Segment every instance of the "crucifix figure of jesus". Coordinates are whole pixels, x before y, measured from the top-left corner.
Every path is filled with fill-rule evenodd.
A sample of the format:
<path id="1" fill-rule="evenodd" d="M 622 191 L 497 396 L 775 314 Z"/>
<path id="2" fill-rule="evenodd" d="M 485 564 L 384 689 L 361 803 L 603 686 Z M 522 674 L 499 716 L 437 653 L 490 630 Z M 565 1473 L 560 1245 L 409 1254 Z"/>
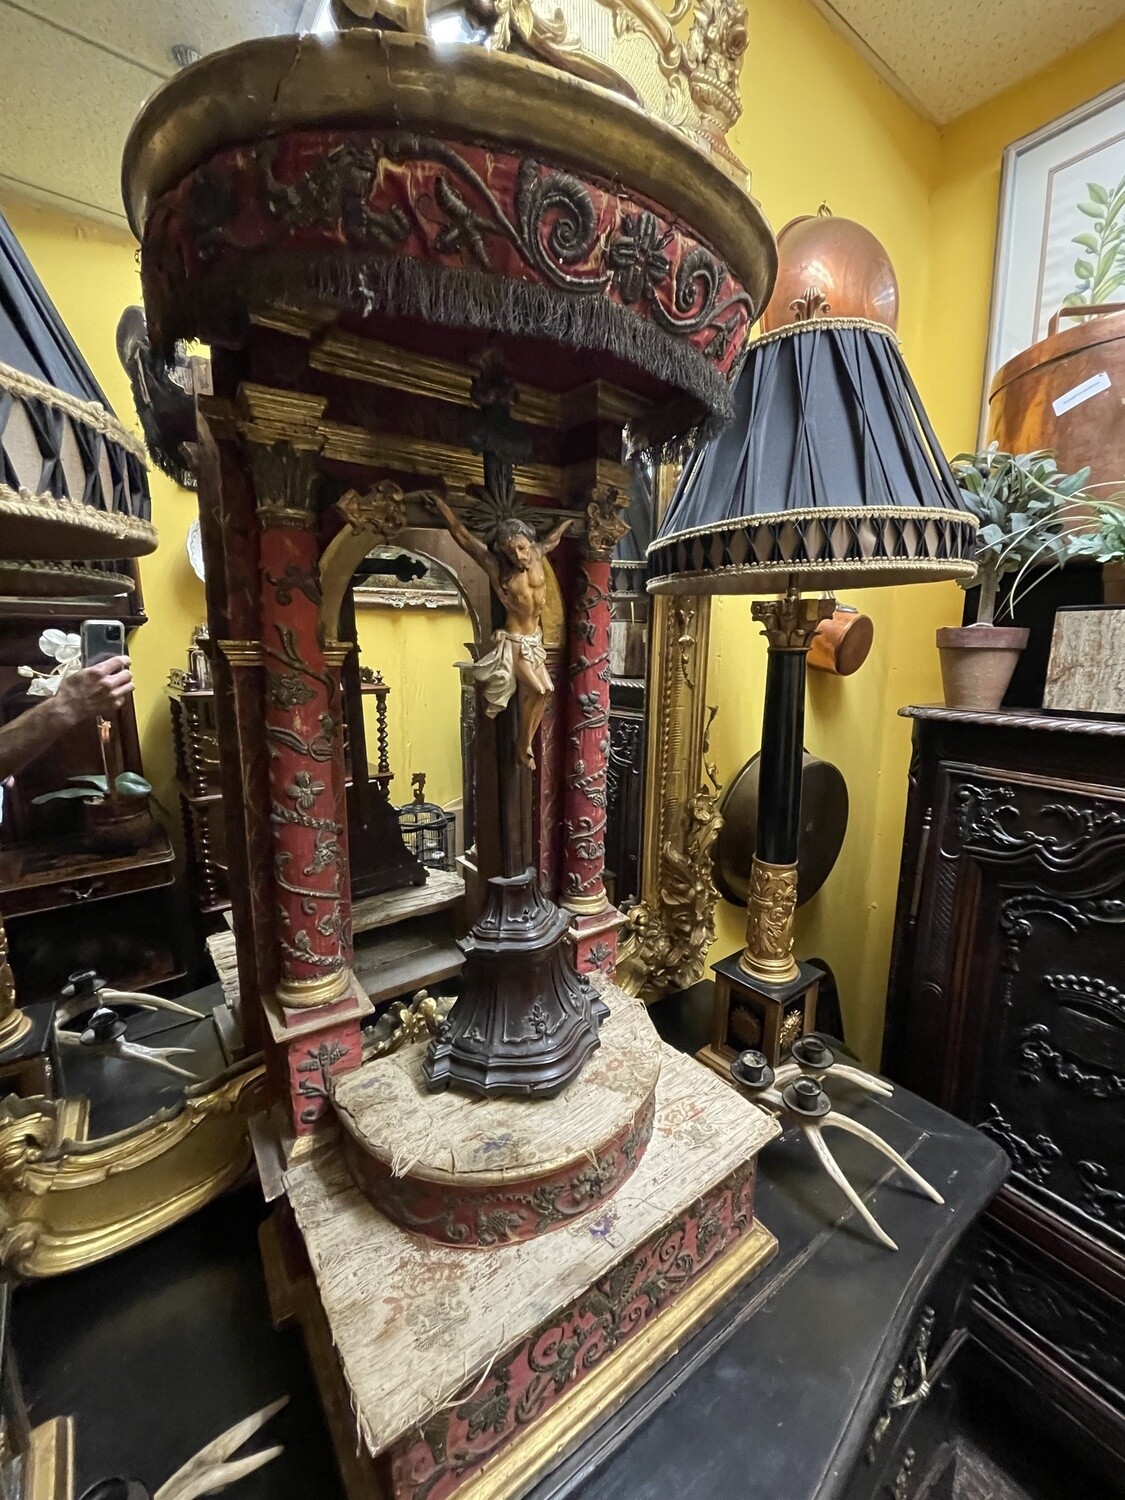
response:
<path id="1" fill-rule="evenodd" d="M 505 626 L 492 634 L 492 650 L 470 665 L 485 698 L 487 716 L 496 718 L 518 693 L 517 759 L 531 771 L 535 766 L 533 742 L 555 686 L 547 669 L 541 622 L 548 592 L 544 558 L 555 549 L 572 524 L 570 518 L 560 523 L 541 542 L 528 523 L 513 517 L 500 522 L 492 546 L 487 546 L 468 530 L 445 500 L 435 495 L 433 501 L 456 543 L 483 568 L 505 610 Z"/>

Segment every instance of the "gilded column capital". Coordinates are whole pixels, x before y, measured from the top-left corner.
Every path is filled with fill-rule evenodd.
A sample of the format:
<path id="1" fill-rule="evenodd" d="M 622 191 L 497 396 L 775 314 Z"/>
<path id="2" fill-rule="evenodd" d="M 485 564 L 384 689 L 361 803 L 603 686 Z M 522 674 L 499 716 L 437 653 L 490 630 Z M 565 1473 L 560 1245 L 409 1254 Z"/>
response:
<path id="1" fill-rule="evenodd" d="M 771 651 L 807 651 L 822 620 L 832 617 L 835 607 L 834 599 L 823 597 L 816 600 L 789 595 L 784 598 L 755 601 L 752 605 L 752 618 L 763 626 L 762 634 L 767 638 Z"/>
<path id="2" fill-rule="evenodd" d="M 618 542 L 629 532 L 630 528 L 623 516 L 629 505 L 629 498 L 611 484 L 597 484 L 589 491 L 586 512 L 585 552 L 591 559 L 609 561 Z"/>
<path id="3" fill-rule="evenodd" d="M 264 527 L 291 527 L 310 530 L 315 527 L 321 476 L 314 452 L 297 448 L 287 442 L 262 443 L 250 440 L 247 445 L 259 516 Z"/>

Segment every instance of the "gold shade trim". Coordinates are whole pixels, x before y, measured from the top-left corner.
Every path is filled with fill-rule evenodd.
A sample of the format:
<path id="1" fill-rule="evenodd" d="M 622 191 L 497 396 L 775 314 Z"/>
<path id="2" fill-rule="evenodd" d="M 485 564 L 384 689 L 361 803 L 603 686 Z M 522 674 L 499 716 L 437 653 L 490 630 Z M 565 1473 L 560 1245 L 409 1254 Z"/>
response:
<path id="1" fill-rule="evenodd" d="M 901 349 L 901 344 L 895 331 L 885 324 L 872 320 L 855 317 L 816 317 L 794 322 L 769 331 L 750 341 L 747 346 L 748 353 L 759 347 L 787 338 L 822 329 L 851 329 L 864 330 L 887 338 Z"/>
<path id="2" fill-rule="evenodd" d="M 157 530 L 149 521 L 115 512 L 102 511 L 82 502 L 35 493 L 25 488 L 16 490 L 0 482 L 0 516 L 51 523 L 84 534 L 94 540 L 103 538 L 123 549 L 120 553 L 108 550 L 101 554 L 107 559 L 142 556 L 153 552 L 157 545 Z M 76 536 L 72 544 L 79 555 L 86 549 Z"/>
<path id="3" fill-rule="evenodd" d="M 115 415 L 99 403 L 81 400 L 33 376 L 0 362 L 0 390 L 7 390 L 14 395 L 41 401 L 84 425 L 93 429 L 130 452 L 147 471 L 148 461 L 144 445 L 121 424 Z"/>
<path id="4" fill-rule="evenodd" d="M 918 507 L 907 505 L 883 505 L 879 506 L 814 506 L 762 513 L 754 512 L 679 531 L 656 539 L 646 548 L 646 556 L 662 550 L 683 539 L 729 531 L 747 530 L 759 526 L 776 526 L 795 521 L 814 520 L 826 521 L 876 519 L 932 520 L 967 525 L 974 533 L 980 524 L 978 518 L 970 512 L 953 507 Z M 732 565 L 722 568 L 723 572 L 732 570 Z M 757 567 L 774 567 L 772 562 Z M 899 562 L 910 562 L 907 557 Z"/>

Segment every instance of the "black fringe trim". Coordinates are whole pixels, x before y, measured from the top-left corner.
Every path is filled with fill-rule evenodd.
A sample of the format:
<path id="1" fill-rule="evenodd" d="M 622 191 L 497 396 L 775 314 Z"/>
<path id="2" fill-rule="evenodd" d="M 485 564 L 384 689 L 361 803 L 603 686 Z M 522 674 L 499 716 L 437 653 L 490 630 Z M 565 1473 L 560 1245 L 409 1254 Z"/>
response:
<path id="1" fill-rule="evenodd" d="M 684 442 L 714 437 L 733 417 L 730 382 L 699 350 L 600 293 L 574 292 L 499 275 L 399 258 L 379 260 L 353 251 L 307 257 L 288 251 L 262 254 L 237 266 L 214 271 L 178 288 L 161 289 L 157 276 L 145 280 L 145 301 L 155 350 L 166 357 L 180 339 L 198 338 L 219 343 L 241 340 L 250 313 L 281 302 L 291 307 L 328 306 L 344 312 L 415 316 L 433 324 L 543 338 L 592 352 L 607 351 L 700 402 L 705 413 L 686 430 L 660 436 L 661 457 L 682 451 Z"/>

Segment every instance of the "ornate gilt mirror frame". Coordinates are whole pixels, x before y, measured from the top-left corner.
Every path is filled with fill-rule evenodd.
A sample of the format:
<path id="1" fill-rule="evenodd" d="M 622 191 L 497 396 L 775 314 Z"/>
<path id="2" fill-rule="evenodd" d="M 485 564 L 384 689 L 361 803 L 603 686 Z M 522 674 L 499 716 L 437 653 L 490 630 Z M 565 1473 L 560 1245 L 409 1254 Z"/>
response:
<path id="1" fill-rule="evenodd" d="M 706 705 L 710 612 L 709 597 L 651 598 L 646 705 L 647 709 L 641 901 L 628 914 L 627 935 L 619 950 L 617 982 L 650 1003 L 665 994 L 694 984 L 704 976 L 707 955 L 714 940 L 718 892 L 713 879 L 711 848 L 722 824 L 718 804 L 721 788 L 708 753 L 708 734 L 717 709 Z M 658 520 L 674 489 L 675 470 L 667 465 L 660 469 L 656 497 Z"/>

